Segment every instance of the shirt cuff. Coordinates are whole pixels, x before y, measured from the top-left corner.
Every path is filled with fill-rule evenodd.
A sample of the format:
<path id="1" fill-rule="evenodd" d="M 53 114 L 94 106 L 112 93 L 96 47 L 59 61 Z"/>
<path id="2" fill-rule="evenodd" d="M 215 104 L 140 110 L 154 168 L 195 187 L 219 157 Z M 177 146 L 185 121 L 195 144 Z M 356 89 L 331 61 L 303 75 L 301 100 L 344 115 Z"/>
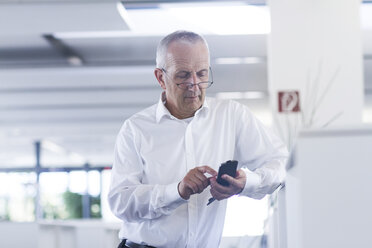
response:
<path id="1" fill-rule="evenodd" d="M 187 201 L 180 196 L 178 190 L 178 182 L 177 182 L 165 186 L 164 193 L 164 203 L 168 211 L 174 210 L 176 208 Z"/>
<path id="2" fill-rule="evenodd" d="M 249 196 L 255 193 L 255 192 L 260 185 L 262 180 L 260 175 L 245 168 L 242 168 L 246 175 L 246 181 L 245 186 L 243 190 L 240 194 L 242 195 Z"/>

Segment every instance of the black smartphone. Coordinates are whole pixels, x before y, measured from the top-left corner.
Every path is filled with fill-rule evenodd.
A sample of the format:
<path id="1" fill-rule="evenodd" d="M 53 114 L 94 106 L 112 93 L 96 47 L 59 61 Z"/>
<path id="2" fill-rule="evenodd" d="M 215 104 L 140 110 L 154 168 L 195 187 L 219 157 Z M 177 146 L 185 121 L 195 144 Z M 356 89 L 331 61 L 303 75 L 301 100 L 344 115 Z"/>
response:
<path id="1" fill-rule="evenodd" d="M 229 186 L 229 183 L 225 180 L 220 177 L 225 174 L 235 178 L 237 169 L 238 161 L 234 160 L 229 160 L 224 163 L 223 162 L 219 168 L 217 179 L 217 182 L 222 185 L 225 186 Z"/>

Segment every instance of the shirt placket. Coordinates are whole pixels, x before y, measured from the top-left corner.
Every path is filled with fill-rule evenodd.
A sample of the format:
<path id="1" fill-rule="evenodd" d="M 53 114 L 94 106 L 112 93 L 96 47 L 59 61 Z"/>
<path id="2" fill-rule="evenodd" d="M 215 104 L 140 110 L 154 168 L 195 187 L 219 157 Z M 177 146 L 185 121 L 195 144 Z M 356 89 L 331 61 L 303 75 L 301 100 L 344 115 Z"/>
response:
<path id="1" fill-rule="evenodd" d="M 198 216 L 197 205 L 197 199 L 196 195 L 192 195 L 189 200 L 188 205 L 188 246 L 186 247 L 196 247 L 195 245 L 197 225 Z M 195 156 L 194 143 L 192 135 L 192 122 L 186 127 L 185 138 L 186 161 L 187 171 L 189 171 L 194 168 L 195 168 Z"/>

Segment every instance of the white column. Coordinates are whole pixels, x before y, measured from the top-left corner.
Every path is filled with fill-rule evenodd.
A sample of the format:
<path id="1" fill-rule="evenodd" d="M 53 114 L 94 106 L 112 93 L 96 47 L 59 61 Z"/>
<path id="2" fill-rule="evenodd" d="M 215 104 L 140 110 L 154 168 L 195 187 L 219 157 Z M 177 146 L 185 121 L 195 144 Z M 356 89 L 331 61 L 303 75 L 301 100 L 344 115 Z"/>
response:
<path id="1" fill-rule="evenodd" d="M 297 132 L 301 126 L 311 127 L 356 125 L 362 122 L 363 94 L 362 49 L 359 14 L 360 0 L 268 0 L 271 14 L 271 31 L 268 42 L 269 90 L 271 95 L 274 118 L 274 123 L 283 138 L 291 148 Z M 278 113 L 278 91 L 299 91 L 300 112 L 294 113 Z M 293 99 L 293 95 L 288 95 L 287 102 Z"/>

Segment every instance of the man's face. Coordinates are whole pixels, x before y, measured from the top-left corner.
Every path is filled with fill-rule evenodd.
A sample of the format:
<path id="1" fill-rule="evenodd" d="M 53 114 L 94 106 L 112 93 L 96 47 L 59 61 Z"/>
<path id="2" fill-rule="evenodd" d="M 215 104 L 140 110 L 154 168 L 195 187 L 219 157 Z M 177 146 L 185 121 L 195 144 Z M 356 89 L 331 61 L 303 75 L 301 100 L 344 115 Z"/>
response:
<path id="1" fill-rule="evenodd" d="M 200 41 L 193 43 L 182 41 L 174 42 L 169 45 L 166 60 L 166 73 L 164 73 L 164 87 L 162 86 L 166 93 L 167 108 L 169 109 L 172 114 L 178 118 L 187 118 L 193 116 L 196 111 L 202 106 L 205 98 L 205 90 L 196 85 L 194 85 L 185 89 L 181 89 L 177 84 L 185 82 L 195 84 L 208 80 L 209 66 L 209 57 L 208 50 L 204 43 Z"/>

